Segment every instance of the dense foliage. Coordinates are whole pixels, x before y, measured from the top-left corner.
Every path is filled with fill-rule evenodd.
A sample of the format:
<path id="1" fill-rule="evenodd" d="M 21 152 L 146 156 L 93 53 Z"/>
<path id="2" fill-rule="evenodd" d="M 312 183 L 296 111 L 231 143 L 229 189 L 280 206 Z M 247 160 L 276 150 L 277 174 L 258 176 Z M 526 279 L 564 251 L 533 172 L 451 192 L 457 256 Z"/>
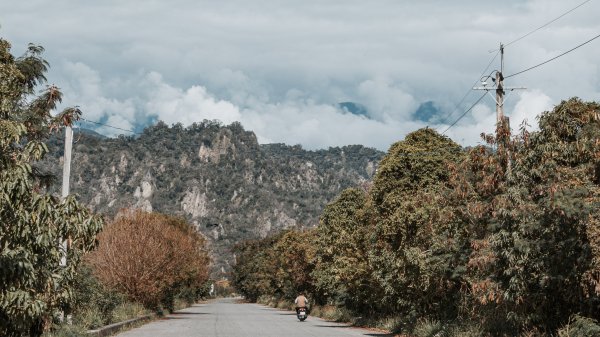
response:
<path id="1" fill-rule="evenodd" d="M 524 333 L 530 335 L 558 334 L 564 336 L 596 335 L 600 328 L 595 322 L 600 317 L 600 105 L 571 98 L 539 117 L 539 131 L 529 132 L 524 130 L 512 137 L 505 123 L 499 125 L 496 135 L 482 135 L 488 144 L 466 150 L 430 129 L 418 130 L 392 146 L 380 164 L 372 185 L 365 190 L 355 189 L 346 190 L 324 210 L 319 226 L 310 234 L 316 237 L 314 241 L 302 243 L 305 251 L 315 252 L 306 266 L 273 276 L 278 268 L 296 268 L 290 261 L 273 263 L 287 253 L 274 249 L 284 243 L 283 235 L 241 245 L 240 256 L 234 269 L 235 283 L 241 293 L 253 300 L 261 296 L 283 296 L 290 301 L 294 291 L 281 291 L 281 284 L 297 285 L 295 290 L 306 289 L 317 302 L 333 304 L 351 310 L 358 315 L 391 315 L 399 318 L 399 329 L 420 334 L 466 333 L 502 336 Z M 309 283 L 297 284 L 292 279 L 304 279 Z"/>
<path id="2" fill-rule="evenodd" d="M 49 150 L 44 141 L 52 130 L 60 130 L 80 115 L 77 109 L 67 109 L 53 118 L 50 113 L 61 100 L 61 94 L 57 87 L 50 86 L 38 94 L 37 87 L 44 82 L 47 63 L 41 58 L 42 48 L 31 45 L 23 57 L 15 58 L 10 53 L 10 44 L 0 38 L 0 293 L 0 336 L 40 335 L 56 314 L 62 310 L 68 310 L 72 295 L 71 289 L 78 265 L 83 254 L 93 248 L 95 236 L 102 227 L 101 219 L 93 215 L 71 196 L 62 201 L 48 193 L 49 177 L 38 169 L 36 165 Z M 58 243 L 65 239 L 69 240 L 66 266 L 60 266 L 61 259 L 65 253 Z"/>
<path id="3" fill-rule="evenodd" d="M 156 309 L 161 305 L 173 311 L 173 300 L 181 291 L 192 292 L 195 300 L 199 298 L 206 289 L 205 285 L 208 279 L 209 261 L 204 239 L 195 229 L 183 219 L 156 213 L 148 213 L 138 210 L 122 212 L 98 237 L 98 248 L 87 257 L 96 277 L 106 286 L 128 296 L 130 300 L 142 303 L 149 309 Z"/>
<path id="4" fill-rule="evenodd" d="M 289 230 L 260 240 L 252 240 L 241 243 L 236 246 L 236 265 L 234 266 L 233 281 L 234 286 L 250 300 L 255 301 L 262 295 L 273 295 L 284 298 L 296 297 L 298 291 L 307 291 L 313 283 L 310 276 L 312 270 L 315 251 L 311 244 L 314 240 L 314 230 L 308 230 L 301 232 Z"/>

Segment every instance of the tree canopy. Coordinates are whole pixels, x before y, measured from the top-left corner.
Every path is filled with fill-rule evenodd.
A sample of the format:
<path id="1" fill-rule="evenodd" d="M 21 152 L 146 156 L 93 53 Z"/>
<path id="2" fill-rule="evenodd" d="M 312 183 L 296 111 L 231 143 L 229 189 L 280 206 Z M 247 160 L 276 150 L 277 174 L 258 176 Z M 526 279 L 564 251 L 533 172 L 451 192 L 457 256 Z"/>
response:
<path id="1" fill-rule="evenodd" d="M 91 213 L 71 196 L 62 201 L 48 192 L 50 177 L 35 166 L 49 150 L 44 141 L 50 133 L 72 123 L 81 114 L 77 108 L 69 108 L 54 116 L 50 115 L 61 101 L 61 92 L 55 86 L 48 86 L 38 93 L 39 86 L 44 83 L 48 64 L 42 57 L 43 48 L 31 44 L 24 56 L 14 57 L 10 52 L 10 43 L 0 38 L 0 271 L 0 336 L 39 335 L 59 310 L 67 310 L 71 297 L 70 287 L 82 255 L 94 247 L 96 234 L 101 230 L 102 220 Z M 66 267 L 59 264 L 64 252 L 59 247 L 59 242 L 68 238 L 69 242 Z"/>
<path id="2" fill-rule="evenodd" d="M 419 325 L 453 336 L 462 336 L 460 331 L 470 331 L 471 335 L 557 335 L 597 336 L 599 330 L 600 272 L 600 105 L 573 98 L 540 115 L 538 131 L 529 132 L 524 129 L 516 135 L 511 135 L 506 124 L 501 124 L 496 135 L 482 135 L 486 144 L 466 150 L 431 129 L 417 130 L 392 146 L 380 164 L 372 185 L 365 190 L 347 189 L 326 207 L 316 230 L 315 255 L 311 267 L 299 271 L 312 270 L 308 292 L 320 303 L 330 303 L 362 315 L 399 317 L 398 330 L 409 333 L 417 331 Z M 233 270 L 236 277 L 243 278 L 249 260 L 255 265 L 250 270 L 259 270 L 272 260 L 251 259 L 270 250 L 257 245 Z M 265 284 L 258 291 L 262 296 L 278 295 L 270 284 Z M 267 239 L 274 247 L 281 238 L 272 237 Z M 249 279 L 244 286 L 251 289 L 253 283 Z"/>

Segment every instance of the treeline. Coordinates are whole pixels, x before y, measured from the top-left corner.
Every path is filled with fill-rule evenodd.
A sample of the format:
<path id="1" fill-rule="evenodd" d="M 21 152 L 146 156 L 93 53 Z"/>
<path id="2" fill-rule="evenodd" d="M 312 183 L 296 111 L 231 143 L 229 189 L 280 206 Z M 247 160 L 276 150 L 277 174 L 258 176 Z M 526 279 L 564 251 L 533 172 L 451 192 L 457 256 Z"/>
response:
<path id="1" fill-rule="evenodd" d="M 445 136 L 427 128 L 411 133 L 391 147 L 381 163 L 371 186 L 365 189 L 347 189 L 325 208 L 318 227 L 304 232 L 288 232 L 238 246 L 233 278 L 235 286 L 247 299 L 255 301 L 262 296 L 273 296 L 291 301 L 300 290 L 306 291 L 316 304 L 331 304 L 351 311 L 357 316 L 398 318 L 397 330 L 420 335 L 523 335 L 599 336 L 600 328 L 595 322 L 600 316 L 600 105 L 571 98 L 539 116 L 539 131 L 529 132 L 524 129 L 516 136 L 511 136 L 506 124 L 499 125 L 496 135 L 482 135 L 486 144 L 465 150 Z"/>

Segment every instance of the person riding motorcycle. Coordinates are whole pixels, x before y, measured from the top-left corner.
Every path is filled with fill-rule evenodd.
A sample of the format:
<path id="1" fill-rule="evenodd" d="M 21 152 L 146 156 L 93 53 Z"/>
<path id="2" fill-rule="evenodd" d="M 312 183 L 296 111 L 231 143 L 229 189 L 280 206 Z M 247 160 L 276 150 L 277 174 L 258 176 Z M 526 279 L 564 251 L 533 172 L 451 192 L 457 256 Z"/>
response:
<path id="1" fill-rule="evenodd" d="M 298 296 L 297 297 L 294 302 L 296 306 L 295 308 L 297 315 L 298 313 L 300 308 L 304 308 L 308 309 L 308 299 L 304 296 L 303 292 L 299 292 Z"/>

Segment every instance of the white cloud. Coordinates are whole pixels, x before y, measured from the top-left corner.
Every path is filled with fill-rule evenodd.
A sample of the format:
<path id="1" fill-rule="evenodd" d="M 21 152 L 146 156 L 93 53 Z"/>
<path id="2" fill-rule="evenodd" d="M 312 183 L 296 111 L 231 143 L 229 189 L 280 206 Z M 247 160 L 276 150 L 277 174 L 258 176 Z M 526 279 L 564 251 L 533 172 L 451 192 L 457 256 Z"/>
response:
<path id="1" fill-rule="evenodd" d="M 180 123 L 184 125 L 188 125 L 205 119 L 210 120 L 217 119 L 227 124 L 241 120 L 241 116 L 238 107 L 229 102 L 217 99 L 208 93 L 205 87 L 195 85 L 185 90 L 179 89 L 165 83 L 159 73 L 152 72 L 145 78 L 152 87 L 145 93 L 147 101 L 145 108 L 146 113 L 151 116 L 156 116 L 161 120 L 169 124 Z"/>
<path id="2" fill-rule="evenodd" d="M 60 0 L 47 7 L 44 0 L 0 1 L 0 34 L 13 43 L 15 53 L 19 55 L 30 41 L 46 46 L 46 56 L 52 65 L 48 78 L 64 89 L 66 105 L 80 105 L 90 119 L 112 121 L 122 128 L 138 127 L 152 117 L 185 124 L 205 118 L 218 118 L 226 122 L 240 120 L 246 128 L 256 131 L 260 140 L 301 144 L 313 148 L 362 142 L 382 149 L 423 124 L 412 120 L 412 114 L 420 103 L 431 100 L 449 112 L 471 86 L 493 55 L 487 51 L 496 48 L 500 41 L 509 42 L 556 17 L 576 5 L 561 0 L 514 0 L 498 2 L 456 0 L 411 2 L 392 0 L 372 2 L 344 0 L 289 2 L 273 0 L 243 1 L 176 0 L 171 2 L 110 0 L 98 2 Z M 526 118 L 535 126 L 534 115 L 563 99 L 578 96 L 585 100 L 600 100 L 600 66 L 596 60 L 600 50 L 600 39 L 533 71 L 507 79 L 506 86 L 524 86 L 538 88 L 512 97 L 505 110 L 515 120 Z M 594 36 L 600 31 L 600 2 L 592 1 L 547 27 L 506 48 L 505 74 L 514 73 L 557 55 Z M 447 133 L 465 145 L 477 143 L 481 132 L 492 132 L 494 127 L 493 101 L 487 98 Z M 334 106 L 341 101 L 353 101 L 368 106 L 373 119 L 340 114 Z M 461 107 L 469 107 L 474 101 L 471 96 Z M 499 68 L 497 59 L 488 71 Z"/>
<path id="3" fill-rule="evenodd" d="M 471 145 L 482 144 L 481 133 L 488 134 L 494 132 L 496 125 L 496 112 L 491 109 L 488 105 L 480 104 L 476 104 L 473 108 L 468 116 L 467 115 L 454 126 L 444 133 L 457 142 L 464 145 Z M 448 128 L 445 126 L 439 130 L 442 132 Z"/>
<path id="4" fill-rule="evenodd" d="M 67 103 L 62 105 L 73 105 L 78 106 L 84 113 L 83 118 L 94 121 L 106 120 L 106 123 L 126 130 L 134 128 L 135 124 L 137 110 L 134 102 L 132 98 L 121 100 L 114 98 L 108 97 L 104 90 L 103 82 L 98 72 L 94 70 L 90 67 L 80 62 L 73 63 L 68 62 L 63 65 L 64 76 L 70 80 L 65 82 L 64 81 L 61 89 L 64 93 L 63 101 Z M 111 136 L 123 133 L 117 129 L 103 127 L 98 131 Z M 84 127 L 93 127 L 96 125 L 90 124 L 85 124 Z"/>
<path id="5" fill-rule="evenodd" d="M 527 130 L 538 130 L 538 122 L 537 118 L 542 112 L 550 110 L 553 108 L 552 99 L 539 90 L 533 89 L 522 93 L 512 112 L 509 116 L 513 130 L 518 130 L 523 123 L 529 126 Z"/>
<path id="6" fill-rule="evenodd" d="M 384 78 L 377 78 L 373 80 L 367 80 L 361 83 L 358 88 L 358 97 L 363 104 L 367 106 L 371 116 L 380 121 L 384 122 L 403 121 L 408 120 L 411 114 L 418 108 L 418 104 L 412 96 L 396 86 L 388 79 Z"/>

